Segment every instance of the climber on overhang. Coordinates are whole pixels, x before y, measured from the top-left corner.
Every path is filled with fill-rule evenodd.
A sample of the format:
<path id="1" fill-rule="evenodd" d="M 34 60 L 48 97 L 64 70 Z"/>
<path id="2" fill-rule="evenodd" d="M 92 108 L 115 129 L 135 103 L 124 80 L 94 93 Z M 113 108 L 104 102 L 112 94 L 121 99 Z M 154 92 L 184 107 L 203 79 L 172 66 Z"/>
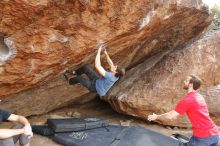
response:
<path id="1" fill-rule="evenodd" d="M 79 83 L 86 87 L 86 88 L 92 92 L 97 92 L 101 97 L 106 95 L 106 94 L 108 91 L 114 84 L 117 80 L 125 74 L 125 69 L 118 68 L 118 67 L 114 65 L 107 52 L 104 46 L 105 45 L 100 45 L 95 59 L 95 67 L 98 72 L 97 74 L 93 69 L 92 69 L 90 65 L 86 65 L 74 71 L 67 70 L 64 74 L 64 75 L 67 81 L 68 80 L 70 85 L 73 85 Z M 101 62 L 100 54 L 103 49 L 104 49 L 104 53 L 107 59 L 107 61 L 110 66 L 110 71 L 107 71 L 102 67 Z M 67 75 L 67 73 L 75 74 L 76 76 L 72 78 L 69 79 Z M 85 73 L 88 77 L 90 79 L 86 79 L 81 76 L 81 75 Z M 100 77 L 99 75 L 100 73 Z"/>

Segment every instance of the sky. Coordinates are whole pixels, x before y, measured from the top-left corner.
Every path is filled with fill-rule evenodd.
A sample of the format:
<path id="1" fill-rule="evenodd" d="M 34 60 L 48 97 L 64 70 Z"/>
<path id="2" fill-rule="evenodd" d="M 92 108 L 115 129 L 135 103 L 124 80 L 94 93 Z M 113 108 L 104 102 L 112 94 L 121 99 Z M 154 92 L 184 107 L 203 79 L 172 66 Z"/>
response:
<path id="1" fill-rule="evenodd" d="M 219 6 L 220 6 L 220 0 L 201 0 L 205 3 L 208 4 L 211 9 L 215 3 L 216 4 Z"/>

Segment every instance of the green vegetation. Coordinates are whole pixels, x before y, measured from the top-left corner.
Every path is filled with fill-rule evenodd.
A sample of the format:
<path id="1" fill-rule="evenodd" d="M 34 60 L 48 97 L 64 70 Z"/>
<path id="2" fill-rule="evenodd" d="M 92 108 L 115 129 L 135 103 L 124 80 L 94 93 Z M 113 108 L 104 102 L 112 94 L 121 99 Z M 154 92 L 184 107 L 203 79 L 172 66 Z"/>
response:
<path id="1" fill-rule="evenodd" d="M 219 25 L 220 27 L 220 6 L 216 4 L 209 10 L 211 10 L 211 14 L 213 18 L 213 23 L 209 26 L 208 30 L 213 29 L 217 29 L 218 27 Z"/>
<path id="2" fill-rule="evenodd" d="M 220 19 L 220 5 L 219 7 L 216 3 L 211 9 L 211 14 L 213 15 L 215 19 Z"/>

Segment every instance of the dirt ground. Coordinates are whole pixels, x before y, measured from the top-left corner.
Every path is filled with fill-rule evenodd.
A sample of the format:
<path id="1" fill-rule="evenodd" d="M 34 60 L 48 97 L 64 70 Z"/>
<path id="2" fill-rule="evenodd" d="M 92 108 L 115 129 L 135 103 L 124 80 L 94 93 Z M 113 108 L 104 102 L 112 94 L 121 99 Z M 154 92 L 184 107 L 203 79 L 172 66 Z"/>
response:
<path id="1" fill-rule="evenodd" d="M 77 117 L 93 117 L 105 119 L 110 121 L 110 123 L 114 124 L 118 124 L 126 126 L 127 125 L 137 125 L 154 130 L 155 131 L 162 133 L 169 136 L 175 133 L 178 133 L 183 134 L 189 136 L 191 135 L 191 130 L 189 129 L 180 129 L 176 127 L 168 127 L 159 125 L 155 123 L 152 123 L 135 118 L 130 116 L 119 114 L 112 110 L 110 106 L 106 103 L 97 99 L 85 105 L 80 105 L 68 107 L 54 111 L 44 115 L 36 116 L 29 117 L 31 124 L 41 124 L 45 123 L 48 118 Z M 31 141 L 31 146 L 61 146 L 61 145 L 54 142 L 48 138 L 35 134 L 32 140 Z"/>

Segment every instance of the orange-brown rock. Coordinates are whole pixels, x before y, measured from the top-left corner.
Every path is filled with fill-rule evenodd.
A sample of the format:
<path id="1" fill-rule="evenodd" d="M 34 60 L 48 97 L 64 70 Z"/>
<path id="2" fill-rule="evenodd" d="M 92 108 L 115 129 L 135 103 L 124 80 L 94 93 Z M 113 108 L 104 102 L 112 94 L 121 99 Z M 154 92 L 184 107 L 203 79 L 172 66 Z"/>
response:
<path id="1" fill-rule="evenodd" d="M 220 70 L 220 30 L 207 33 L 206 35 L 192 43 L 187 44 L 186 46 L 178 49 L 167 55 L 157 62 L 153 59 L 151 60 L 146 60 L 145 62 L 130 70 L 127 76 L 112 88 L 105 100 L 109 102 L 116 111 L 124 113 L 145 119 L 148 114 L 156 113 L 159 114 L 173 110 L 178 102 L 186 93 L 183 88 L 183 82 L 188 75 L 192 74 L 196 74 L 202 79 L 203 83 L 202 87 L 200 91 L 204 96 L 210 109 L 210 114 L 215 117 L 215 121 L 219 123 L 219 106 L 220 102 L 219 98 Z M 185 117 L 176 122 L 165 122 L 162 124 L 184 126 L 188 123 Z M 153 62 L 156 62 L 154 66 L 149 68 L 149 64 L 153 64 Z"/>
<path id="2" fill-rule="evenodd" d="M 1 109 L 6 109 L 12 112 L 17 114 L 21 114 L 26 116 L 43 114 L 53 110 L 72 105 L 81 105 L 90 101 L 97 97 L 96 93 L 91 93 L 83 87 L 80 85 L 75 85 L 74 87 L 69 85 L 64 81 L 63 77 L 56 77 L 56 78 L 44 84 L 39 87 L 36 87 L 31 89 L 7 96 L 1 99 L 0 106 L 1 104 Z"/>
<path id="3" fill-rule="evenodd" d="M 11 56 L 1 61 L 0 92 L 0 96 L 8 95 L 14 93 L 30 88 L 40 83 L 51 79 L 58 74 L 66 67 L 72 66 L 76 68 L 82 65 L 93 61 L 96 51 L 95 46 L 101 41 L 107 42 L 110 54 L 115 56 L 113 60 L 121 65 L 128 66 L 134 64 L 151 53 L 158 52 L 163 49 L 172 48 L 182 43 L 199 34 L 210 22 L 209 16 L 206 9 L 199 0 L 197 4 L 192 0 L 188 3 L 177 1 L 163 2 L 144 0 L 134 1 L 130 0 L 110 1 L 68 0 L 34 0 L 30 1 L 24 0 L 19 1 L 15 0 L 4 0 L 0 2 L 1 19 L 0 30 L 7 38 L 5 42 L 9 47 Z"/>
<path id="4" fill-rule="evenodd" d="M 67 67 L 71 67 L 75 69 L 85 64 L 93 63 L 97 44 L 103 41 L 108 48 L 108 51 L 114 62 L 129 69 L 143 61 L 147 58 L 159 52 L 175 48 L 197 36 L 209 25 L 211 20 L 206 6 L 204 6 L 201 0 L 194 1 L 194 0 L 183 1 L 175 0 L 165 1 L 143 0 L 106 0 L 102 1 L 96 0 L 92 1 L 88 0 L 2 0 L 0 3 L 0 31 L 4 36 L 3 49 L 0 49 L 0 97 L 2 97 L 2 107 L 16 111 L 23 111 L 24 115 L 38 114 L 52 110 L 56 107 L 67 105 L 69 100 L 73 101 L 85 96 L 89 92 L 82 87 L 74 86 L 69 86 L 61 80 L 60 73 Z M 23 106 L 30 110 L 24 111 Z M 29 101 L 33 102 L 31 106 Z M 38 102 L 40 104 L 33 104 Z"/>

